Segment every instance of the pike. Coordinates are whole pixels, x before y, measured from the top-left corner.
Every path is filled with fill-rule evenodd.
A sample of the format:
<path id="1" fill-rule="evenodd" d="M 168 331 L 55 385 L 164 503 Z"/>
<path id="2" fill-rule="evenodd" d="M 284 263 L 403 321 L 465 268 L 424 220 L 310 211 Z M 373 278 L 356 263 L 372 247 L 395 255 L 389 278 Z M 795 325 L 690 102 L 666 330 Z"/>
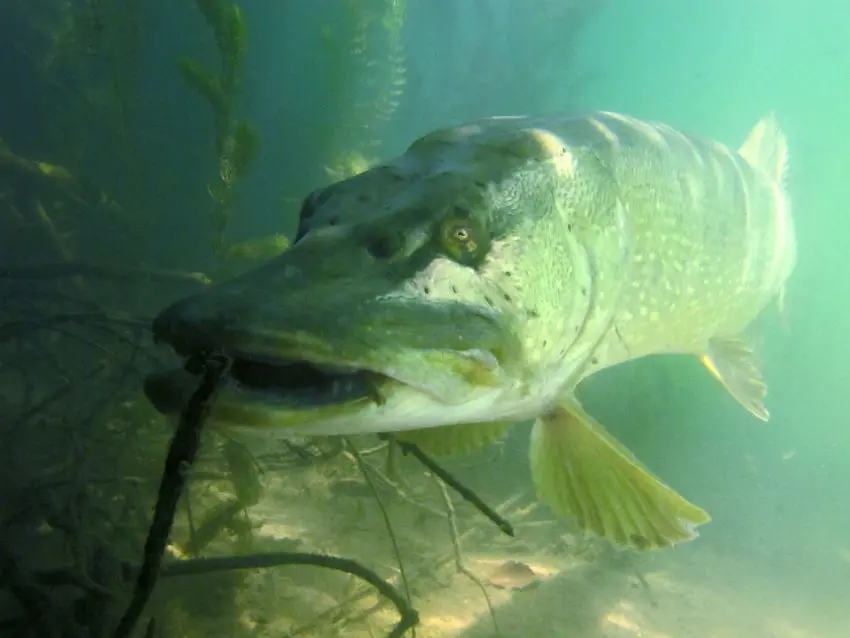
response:
<path id="1" fill-rule="evenodd" d="M 577 116 L 492 118 L 434 132 L 416 140 L 404 154 L 356 176 L 315 191 L 304 200 L 295 245 L 274 260 L 167 308 L 154 320 L 153 335 L 189 361 L 199 352 L 218 349 L 233 359 L 230 374 L 210 411 L 209 424 L 278 436 L 390 432 L 435 454 L 466 452 L 498 439 L 511 423 L 534 419 L 529 460 L 538 495 L 558 514 L 572 516 L 581 528 L 623 547 L 651 550 L 691 539 L 710 516 L 662 482 L 579 405 L 575 387 L 598 371 L 648 354 L 685 353 L 698 357 L 739 403 L 759 419 L 767 420 L 765 384 L 746 333 L 768 303 L 781 297 L 796 260 L 795 236 L 784 182 L 788 141 L 772 115 L 758 122 L 738 151 L 659 125 L 606 111 Z M 190 366 L 149 376 L 144 387 L 151 402 L 165 415 L 178 412 L 197 383 L 196 371 Z"/>

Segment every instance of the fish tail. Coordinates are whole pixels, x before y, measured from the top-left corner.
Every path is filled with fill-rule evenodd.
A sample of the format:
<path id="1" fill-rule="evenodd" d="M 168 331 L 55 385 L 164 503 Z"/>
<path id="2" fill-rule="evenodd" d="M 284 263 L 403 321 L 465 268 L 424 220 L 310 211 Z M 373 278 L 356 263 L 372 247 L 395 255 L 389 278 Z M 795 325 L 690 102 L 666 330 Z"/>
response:
<path id="1" fill-rule="evenodd" d="M 773 265 L 770 269 L 768 279 L 773 289 L 777 290 L 777 303 L 783 323 L 787 326 L 787 316 L 785 308 L 785 282 L 795 268 L 796 260 L 796 243 L 793 223 L 790 215 L 791 205 L 785 184 L 788 167 L 788 139 L 779 124 L 775 114 L 771 113 L 754 125 L 738 153 L 756 170 L 762 173 L 773 186 L 775 208 L 773 249 L 774 253 Z"/>

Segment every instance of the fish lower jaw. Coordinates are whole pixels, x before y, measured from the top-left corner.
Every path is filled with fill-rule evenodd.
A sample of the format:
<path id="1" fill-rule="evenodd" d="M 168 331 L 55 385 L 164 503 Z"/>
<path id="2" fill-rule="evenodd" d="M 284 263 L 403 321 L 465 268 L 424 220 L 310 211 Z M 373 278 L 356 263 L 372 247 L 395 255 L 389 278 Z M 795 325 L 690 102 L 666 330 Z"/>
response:
<path id="1" fill-rule="evenodd" d="M 361 368 L 313 362 L 307 360 L 293 361 L 260 362 L 246 358 L 235 358 L 231 367 L 230 374 L 233 381 L 241 390 L 269 395 L 276 400 L 304 406 L 342 404 L 365 398 L 371 399 L 377 406 L 385 402 L 379 388 L 388 380 L 383 375 Z"/>
<path id="2" fill-rule="evenodd" d="M 471 398 L 469 402 L 461 404 L 443 404 L 427 394 L 408 386 L 396 388 L 388 393 L 386 404 L 380 406 L 372 405 L 327 419 L 321 419 L 293 428 L 289 431 L 304 435 L 332 436 L 400 432 L 447 426 L 462 426 L 466 423 L 471 424 L 489 422 L 520 422 L 532 420 L 548 411 L 548 403 L 536 398 L 509 400 L 497 390 L 491 389 Z"/>
<path id="3" fill-rule="evenodd" d="M 211 423 L 229 429 L 262 431 L 268 435 L 285 437 L 290 433 L 302 435 L 345 435 L 401 431 L 488 421 L 521 421 L 539 415 L 541 403 L 514 385 L 484 386 L 465 385 L 458 380 L 457 391 L 442 397 L 445 383 L 434 388 L 415 379 L 404 379 L 402 372 L 389 368 L 380 372 L 350 365 L 320 361 L 276 359 L 245 354 L 228 353 L 232 363 L 210 416 Z M 145 385 L 145 391 L 152 403 L 164 414 L 179 413 L 197 387 L 200 371 L 194 367 L 192 357 L 187 357 L 185 367 L 168 373 L 150 375 Z"/>
<path id="4" fill-rule="evenodd" d="M 350 405 L 371 404 L 379 406 L 384 402 L 382 388 L 393 381 L 378 373 L 361 368 L 293 360 L 271 360 L 230 354 L 231 363 L 228 374 L 223 382 L 217 403 L 229 406 L 226 411 L 236 416 L 237 420 L 246 419 L 251 422 L 262 407 L 270 413 L 295 415 L 300 412 L 307 413 L 329 409 L 338 410 Z M 180 412 L 197 386 L 201 370 L 196 359 L 187 356 L 183 368 L 149 375 L 145 383 L 145 393 L 156 408 L 164 414 Z"/>

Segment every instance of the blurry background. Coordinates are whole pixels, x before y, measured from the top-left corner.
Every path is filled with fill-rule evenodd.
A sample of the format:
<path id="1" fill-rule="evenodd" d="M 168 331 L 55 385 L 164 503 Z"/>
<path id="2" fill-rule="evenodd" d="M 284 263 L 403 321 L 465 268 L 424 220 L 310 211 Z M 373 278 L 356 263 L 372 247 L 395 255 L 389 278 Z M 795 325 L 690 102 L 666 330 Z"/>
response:
<path id="1" fill-rule="evenodd" d="M 219 282 L 285 249 L 305 193 L 403 151 L 413 139 L 433 129 L 482 116 L 604 108 L 666 123 L 737 147 L 758 119 L 775 110 L 791 141 L 790 190 L 796 218 L 800 258 L 787 295 L 788 328 L 771 307 L 763 329 L 770 423 L 756 422 L 693 359 L 671 357 L 639 361 L 599 374 L 581 390 L 588 408 L 658 474 L 714 517 L 696 542 L 637 562 L 640 579 L 599 547 L 590 554 L 577 539 L 558 545 L 569 525 L 539 508 L 523 548 L 505 548 L 490 528 L 470 540 L 468 560 L 502 550 L 547 564 L 559 574 L 532 591 L 492 590 L 503 603 L 503 636 L 847 636 L 850 626 L 844 606 L 850 590 L 849 428 L 846 413 L 850 275 L 844 238 L 850 237 L 847 109 L 850 6 L 839 0 L 668 2 L 660 0 L 238 0 L 5 0 L 0 6 L 0 458 L 0 517 L 4 532 L 0 562 L 0 627 L 11 635 L 107 636 L 130 566 L 136 565 L 171 429 L 140 398 L 140 380 L 161 356 L 150 344 L 145 321 L 169 301 L 205 285 L 200 274 Z M 391 553 L 378 558 L 367 539 L 387 536 L 354 465 L 327 441 L 306 456 L 285 446 L 264 460 L 213 436 L 196 475 L 194 523 L 184 515 L 178 523 L 183 555 L 243 552 L 267 541 L 349 555 L 390 576 Z M 335 610 L 348 593 L 345 578 L 318 580 L 289 568 L 252 576 L 222 576 L 218 618 L 212 630 L 202 624 L 213 613 L 188 593 L 164 589 L 154 611 L 161 635 L 383 635 L 393 614 L 375 621 L 297 618 L 294 609 Z M 455 461 L 452 468 L 495 503 L 520 495 L 508 513 L 533 502 L 526 458 L 527 426 L 518 426 L 490 457 Z M 426 581 L 414 586 L 413 603 L 426 617 L 422 635 L 493 635 L 478 589 L 452 613 L 442 606 L 453 581 Z M 445 522 L 431 512 L 435 532 L 415 539 L 416 508 L 388 490 L 393 511 L 411 561 L 430 550 L 452 553 Z M 439 509 L 443 503 L 418 466 L 402 462 L 410 493 Z M 621 576 L 567 579 L 567 555 Z M 337 513 L 356 530 L 329 521 L 328 503 L 342 489 L 351 508 Z M 516 629 L 517 604 L 544 625 Z M 625 592 L 652 591 L 655 605 L 629 601 Z M 186 540 L 208 523 L 203 549 Z M 488 525 L 459 503 L 467 525 Z M 53 621 L 31 624 L 47 608 Z M 117 592 L 114 600 L 91 582 Z"/>

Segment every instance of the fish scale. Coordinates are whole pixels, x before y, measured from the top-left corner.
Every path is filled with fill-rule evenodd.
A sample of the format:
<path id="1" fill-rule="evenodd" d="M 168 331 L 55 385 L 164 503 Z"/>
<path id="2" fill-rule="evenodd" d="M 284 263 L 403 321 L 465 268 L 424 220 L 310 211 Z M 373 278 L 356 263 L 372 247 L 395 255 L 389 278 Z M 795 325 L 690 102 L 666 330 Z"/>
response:
<path id="1" fill-rule="evenodd" d="M 599 135 L 578 136 L 600 154 L 614 171 L 636 239 L 629 284 L 625 290 L 612 339 L 622 346 L 602 345 L 599 351 L 611 353 L 600 367 L 658 351 L 696 353 L 703 352 L 710 337 L 736 333 L 753 320 L 765 304 L 761 293 L 765 284 L 756 265 L 770 257 L 762 252 L 774 233 L 778 214 L 771 204 L 770 183 L 741 157 L 716 144 L 699 141 L 662 125 L 648 124 L 624 117 L 601 114 L 591 119 L 590 129 Z M 725 308 L 716 307 L 722 298 Z"/>

